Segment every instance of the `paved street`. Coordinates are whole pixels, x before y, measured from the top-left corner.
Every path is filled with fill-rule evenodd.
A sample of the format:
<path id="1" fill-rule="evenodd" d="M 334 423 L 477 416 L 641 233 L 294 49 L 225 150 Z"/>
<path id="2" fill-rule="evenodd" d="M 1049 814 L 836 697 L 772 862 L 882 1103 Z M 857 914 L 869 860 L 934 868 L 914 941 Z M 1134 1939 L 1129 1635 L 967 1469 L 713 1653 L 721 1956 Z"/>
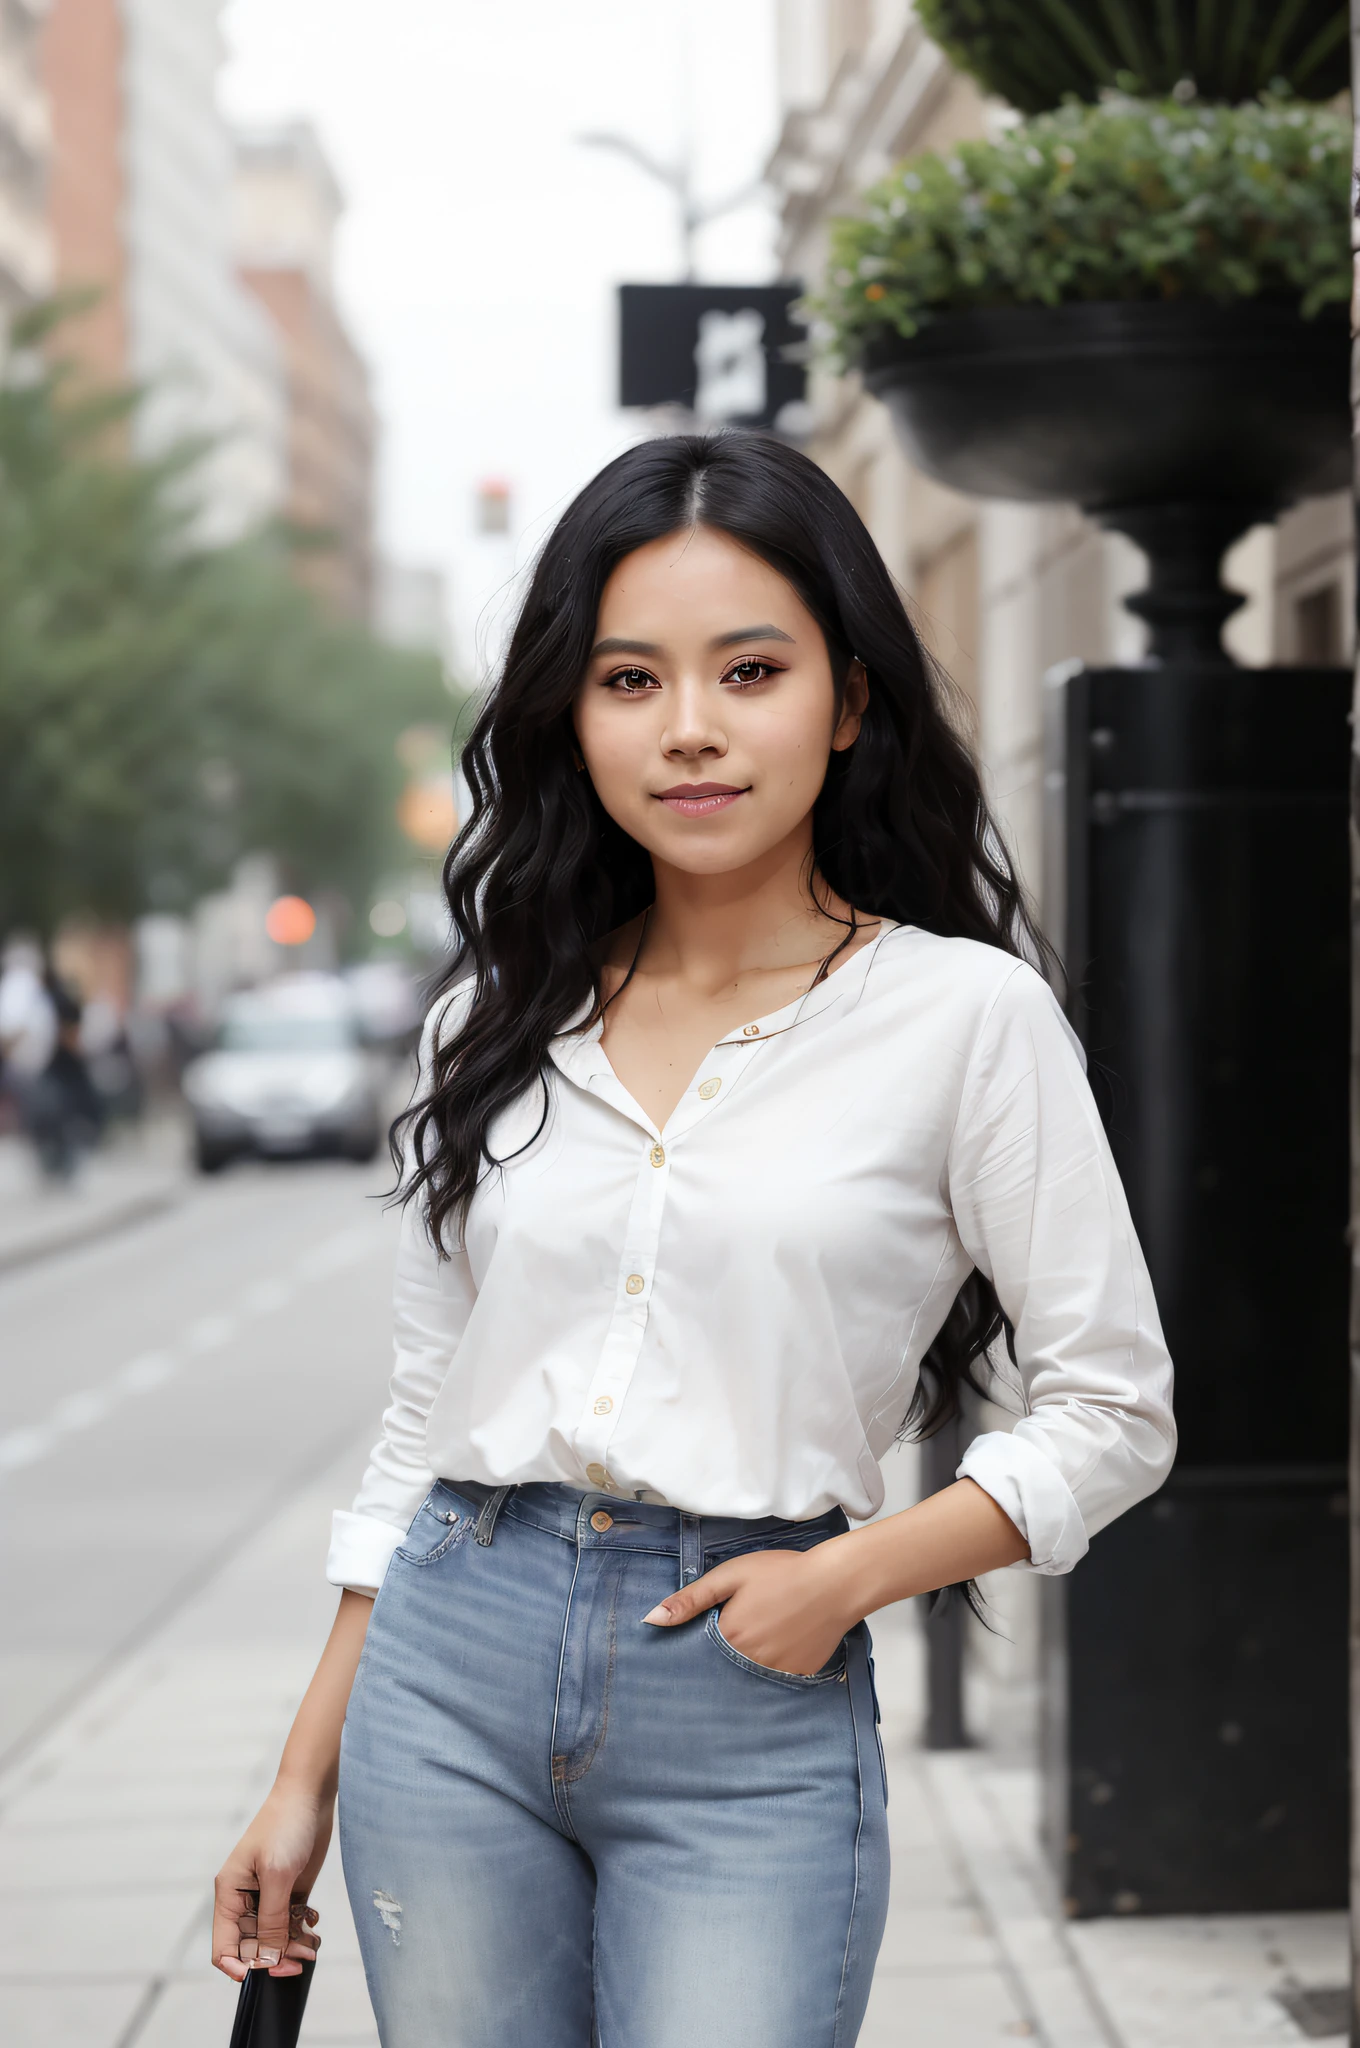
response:
<path id="1" fill-rule="evenodd" d="M 385 1185 L 381 1171 L 300 1163 L 239 1169 L 217 1182 L 192 1183 L 175 1210 L 8 1276 L 2 1281 L 3 1371 L 0 1375 L 0 1525 L 10 1556 L 21 1546 L 30 1560 L 22 1580 L 7 1583 L 0 1661 L 0 1768 L 113 1659 L 153 1629 L 377 1415 L 388 1343 L 385 1289 L 393 1222 L 372 1197 Z"/>
<path id="2" fill-rule="evenodd" d="M 302 1165 L 246 1168 L 189 1188 L 174 1208 L 0 1277 L 0 1524 L 11 1564 L 0 1599 L 0 2036 L 9 2048 L 202 2048 L 227 2040 L 234 1991 L 204 1965 L 210 1873 L 262 1792 L 334 1605 L 320 1574 L 329 1508 L 349 1494 L 380 1410 L 388 1344 L 387 1284 L 395 1222 L 371 1196 L 384 1185 L 381 1170 Z M 1056 2048 L 1237 2048 L 1302 2038 L 1271 1993 L 1289 1984 L 1340 1983 L 1345 1971 L 1341 1916 L 1059 1925 L 1048 1916 L 1034 1848 L 1032 1774 L 979 1754 L 928 1759 L 915 1747 L 920 1645 L 912 1614 L 883 1616 L 876 1632 L 892 1790 L 894 1886 L 890 1923 L 862 2048 L 971 2048 L 1026 2037 Z M 326 1942 L 303 2039 L 312 2048 L 376 2042 L 335 1858 L 319 1888 Z"/>

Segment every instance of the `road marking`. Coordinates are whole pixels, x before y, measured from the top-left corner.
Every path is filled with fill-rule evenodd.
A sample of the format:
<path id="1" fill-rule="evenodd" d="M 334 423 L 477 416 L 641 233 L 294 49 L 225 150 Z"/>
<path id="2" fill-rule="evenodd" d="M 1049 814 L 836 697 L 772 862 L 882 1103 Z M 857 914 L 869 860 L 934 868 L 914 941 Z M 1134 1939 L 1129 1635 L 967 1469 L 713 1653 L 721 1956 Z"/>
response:
<path id="1" fill-rule="evenodd" d="M 144 1355 L 130 1362 L 114 1375 L 112 1384 L 124 1393 L 140 1393 L 150 1391 L 164 1384 L 178 1372 L 179 1366 L 175 1359 L 163 1352 Z"/>
<path id="2" fill-rule="evenodd" d="M 220 1349 L 240 1335 L 244 1324 L 276 1313 L 296 1298 L 300 1282 L 327 1278 L 351 1266 L 358 1257 L 383 1243 L 368 1223 L 348 1227 L 305 1252 L 291 1272 L 256 1282 L 244 1292 L 234 1314 L 207 1315 L 192 1322 L 175 1348 L 140 1355 L 119 1368 L 100 1386 L 64 1396 L 41 1423 L 26 1425 L 0 1436 L 0 1474 L 26 1468 L 54 1452 L 66 1438 L 105 1419 L 126 1399 L 154 1391 L 181 1373 L 186 1358 L 195 1358 Z"/>
<path id="3" fill-rule="evenodd" d="M 219 1315 L 200 1319 L 188 1331 L 184 1340 L 185 1347 L 190 1353 L 197 1354 L 220 1348 L 230 1341 L 237 1333 L 239 1325 L 234 1317 Z"/>
<path id="4" fill-rule="evenodd" d="M 274 1279 L 254 1283 L 242 1298 L 241 1308 L 247 1315 L 261 1315 L 274 1312 L 293 1298 L 297 1288 L 285 1281 Z"/>
<path id="5" fill-rule="evenodd" d="M 372 1245 L 373 1235 L 370 1227 L 364 1225 L 349 1227 L 317 1246 L 300 1260 L 297 1270 L 299 1275 L 305 1278 L 323 1278 L 343 1269 L 363 1249 Z"/>
<path id="6" fill-rule="evenodd" d="M 49 1427 L 65 1432 L 73 1431 L 90 1425 L 103 1419 L 116 1404 L 118 1395 L 116 1390 L 107 1387 L 78 1392 L 65 1397 L 58 1403 L 49 1419 Z"/>
<path id="7" fill-rule="evenodd" d="M 37 1461 L 56 1445 L 57 1436 L 51 1429 L 40 1426 L 31 1426 L 11 1432 L 0 1439 L 0 1471 L 17 1469 Z"/>

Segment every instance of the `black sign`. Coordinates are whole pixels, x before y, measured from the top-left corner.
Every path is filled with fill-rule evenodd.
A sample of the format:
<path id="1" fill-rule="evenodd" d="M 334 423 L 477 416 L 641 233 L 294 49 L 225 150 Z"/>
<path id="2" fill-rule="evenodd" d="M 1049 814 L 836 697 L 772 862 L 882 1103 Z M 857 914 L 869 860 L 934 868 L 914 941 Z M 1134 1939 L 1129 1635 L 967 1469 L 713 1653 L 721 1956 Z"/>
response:
<path id="1" fill-rule="evenodd" d="M 773 425 L 784 407 L 804 399 L 806 328 L 789 317 L 803 287 L 793 282 L 753 287 L 733 285 L 624 285 L 620 287 L 620 404 L 625 407 L 682 406 L 704 424 Z"/>

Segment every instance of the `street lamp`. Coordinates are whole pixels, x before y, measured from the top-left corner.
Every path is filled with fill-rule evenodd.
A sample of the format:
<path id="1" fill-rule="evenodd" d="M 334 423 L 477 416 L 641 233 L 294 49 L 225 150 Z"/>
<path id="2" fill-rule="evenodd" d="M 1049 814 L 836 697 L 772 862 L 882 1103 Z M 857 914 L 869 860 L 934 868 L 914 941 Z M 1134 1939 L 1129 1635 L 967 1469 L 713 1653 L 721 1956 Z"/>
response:
<path id="1" fill-rule="evenodd" d="M 705 202 L 698 200 L 694 192 L 692 156 L 688 150 L 673 164 L 660 160 L 628 136 L 609 132 L 588 132 L 575 138 L 581 146 L 614 151 L 666 188 L 675 199 L 679 215 L 683 257 L 683 282 L 695 283 L 694 240 L 698 230 L 710 222 L 745 205 L 763 189 L 765 181 L 762 175 L 748 181 L 722 198 Z"/>

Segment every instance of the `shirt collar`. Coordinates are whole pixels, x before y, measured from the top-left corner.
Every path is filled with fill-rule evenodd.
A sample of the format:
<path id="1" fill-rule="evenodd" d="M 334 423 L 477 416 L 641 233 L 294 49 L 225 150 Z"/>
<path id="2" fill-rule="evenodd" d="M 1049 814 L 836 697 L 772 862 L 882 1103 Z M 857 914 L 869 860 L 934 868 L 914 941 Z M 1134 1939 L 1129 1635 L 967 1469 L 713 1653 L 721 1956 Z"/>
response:
<path id="1" fill-rule="evenodd" d="M 782 1007 L 732 1031 L 712 1048 L 700 1065 L 701 1070 L 714 1054 L 731 1048 L 751 1051 L 762 1043 L 816 1017 L 836 1003 L 858 995 L 882 941 L 901 925 L 884 917 L 879 932 L 840 968 L 833 969 L 824 980 Z M 594 998 L 587 998 L 550 1045 L 550 1055 L 558 1069 L 575 1085 L 612 1102 L 634 1121 L 642 1118 L 649 1130 L 653 1126 L 618 1080 L 602 1044 L 603 1019 L 596 1017 L 590 1022 Z M 667 1129 L 673 1129 L 679 1109 Z"/>

